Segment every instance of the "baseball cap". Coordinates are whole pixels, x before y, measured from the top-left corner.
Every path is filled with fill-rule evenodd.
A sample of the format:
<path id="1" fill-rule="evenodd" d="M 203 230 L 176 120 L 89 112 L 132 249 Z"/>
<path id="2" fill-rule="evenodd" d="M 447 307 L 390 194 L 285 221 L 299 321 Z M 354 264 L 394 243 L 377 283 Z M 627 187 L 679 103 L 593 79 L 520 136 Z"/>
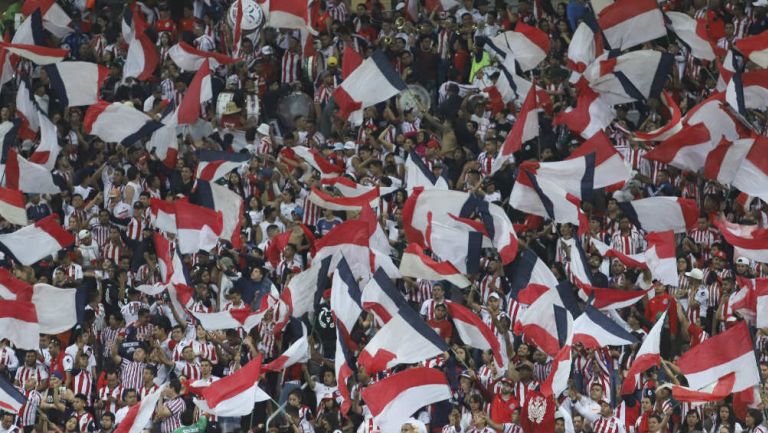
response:
<path id="1" fill-rule="evenodd" d="M 736 264 L 739 265 L 749 265 L 750 263 L 749 259 L 746 259 L 748 258 L 741 256 L 743 257 L 738 257 L 736 260 Z"/>
<path id="2" fill-rule="evenodd" d="M 491 298 L 495 298 L 500 300 L 501 299 L 499 294 L 496 292 L 491 292 L 493 293 L 489 294 L 489 299 Z"/>
<path id="3" fill-rule="evenodd" d="M 265 55 L 269 55 L 273 54 L 274 51 L 272 47 L 268 45 L 267 45 L 261 48 L 261 54 Z"/>
<path id="4" fill-rule="evenodd" d="M 354 141 L 348 141 L 344 143 L 344 149 L 347 150 L 354 150 L 356 149 L 356 145 Z"/>
<path id="5" fill-rule="evenodd" d="M 91 236 L 91 232 L 89 230 L 85 229 L 81 230 L 80 230 L 78 234 L 78 239 L 81 240 L 85 239 L 87 237 Z"/>
<path id="6" fill-rule="evenodd" d="M 685 276 L 698 280 L 703 280 L 704 276 L 704 274 L 702 270 L 697 268 L 694 268 L 690 271 L 685 273 Z"/>

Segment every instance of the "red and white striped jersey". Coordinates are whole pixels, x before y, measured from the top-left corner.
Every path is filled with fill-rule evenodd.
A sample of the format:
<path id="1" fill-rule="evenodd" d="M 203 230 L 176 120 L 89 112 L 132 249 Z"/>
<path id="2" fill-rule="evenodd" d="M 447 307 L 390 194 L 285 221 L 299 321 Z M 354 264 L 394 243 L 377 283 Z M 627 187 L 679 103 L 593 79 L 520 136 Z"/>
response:
<path id="1" fill-rule="evenodd" d="M 116 413 L 119 408 L 117 403 L 122 399 L 122 395 L 125 388 L 122 384 L 118 384 L 118 385 L 110 389 L 108 385 L 99 388 L 98 392 L 98 396 L 99 400 L 103 402 L 105 410 L 113 413 Z"/>
<path id="2" fill-rule="evenodd" d="M 531 391 L 537 390 L 541 384 L 537 381 L 533 380 L 526 384 L 522 382 L 518 382 L 513 385 L 513 395 L 520 401 L 525 401 L 526 394 Z"/>
<path id="3" fill-rule="evenodd" d="M 317 223 L 322 217 L 323 209 L 319 207 L 315 204 L 309 200 L 309 194 L 307 193 L 302 202 L 302 207 L 303 211 L 302 222 L 305 225 L 314 227 Z"/>
<path id="4" fill-rule="evenodd" d="M 617 417 L 613 416 L 607 418 L 600 415 L 592 424 L 592 429 L 593 433 L 625 433 L 626 430 L 622 422 Z"/>
<path id="5" fill-rule="evenodd" d="M 301 53 L 296 53 L 291 51 L 287 51 L 282 55 L 281 68 L 281 82 L 284 84 L 289 84 L 300 79 L 300 75 L 301 63 L 302 57 Z"/>
<path id="6" fill-rule="evenodd" d="M 342 24 L 344 24 L 347 18 L 347 8 L 344 0 L 336 0 L 334 5 L 328 4 L 327 8 L 327 12 L 331 17 L 334 21 L 338 21 Z"/>
<path id="7" fill-rule="evenodd" d="M 441 59 L 446 60 L 450 59 L 452 50 L 451 43 L 453 32 L 447 29 L 443 29 L 438 32 L 437 52 Z"/>
<path id="8" fill-rule="evenodd" d="M 33 389 L 24 393 L 27 400 L 24 405 L 19 409 L 18 422 L 22 427 L 34 426 L 37 416 L 37 410 L 42 401 L 42 396 L 37 390 Z"/>
<path id="9" fill-rule="evenodd" d="M 199 353 L 198 360 L 206 359 L 210 361 L 214 365 L 218 365 L 218 357 L 216 347 L 212 342 L 208 342 L 194 341 L 192 344 L 193 351 L 198 355 Z"/>
<path id="10" fill-rule="evenodd" d="M 138 394 L 140 400 L 146 397 L 146 396 L 159 389 L 159 386 L 153 383 L 150 387 L 143 386 L 139 389 Z"/>
<path id="11" fill-rule="evenodd" d="M 144 220 L 133 216 L 128 224 L 126 230 L 126 237 L 131 240 L 137 241 L 141 241 L 143 238 L 143 230 L 145 226 Z"/>
<path id="12" fill-rule="evenodd" d="M 190 363 L 186 361 L 177 361 L 175 364 L 175 371 L 178 376 L 183 376 L 189 380 L 190 382 L 194 381 L 199 380 L 202 376 L 201 370 L 199 364 L 195 363 Z"/>
<path id="13" fill-rule="evenodd" d="M 129 361 L 129 360 L 123 357 L 121 364 L 121 373 L 120 375 L 122 386 L 126 388 L 139 389 L 143 383 L 143 371 L 147 364 L 142 362 Z"/>
<path id="14" fill-rule="evenodd" d="M 17 368 L 19 363 L 16 355 L 13 349 L 8 346 L 0 348 L 0 366 L 3 366 L 7 368 L 7 370 L 13 371 Z"/>
<path id="15" fill-rule="evenodd" d="M 75 395 L 76 394 L 84 394 L 87 398 L 87 404 L 89 407 L 92 403 L 92 392 L 94 383 L 90 372 L 86 370 L 78 370 L 77 374 L 73 375 L 71 387 Z"/>
<path id="16" fill-rule="evenodd" d="M 626 234 L 619 232 L 612 234 L 610 246 L 613 248 L 624 254 L 630 255 L 631 254 L 637 254 L 643 251 L 644 245 L 644 240 L 642 235 L 638 231 L 633 229 Z"/>
<path id="17" fill-rule="evenodd" d="M 34 377 L 37 380 L 38 384 L 44 381 L 48 378 L 48 374 L 46 369 L 43 365 L 38 363 L 35 367 L 30 367 L 23 365 L 17 369 L 15 376 L 15 383 L 19 386 L 23 387 L 25 382 L 30 378 Z"/>
<path id="18" fill-rule="evenodd" d="M 117 264 L 119 260 L 125 249 L 124 245 L 118 243 L 108 242 L 104 247 L 102 251 L 102 257 L 110 260 L 114 263 Z"/>
<path id="19" fill-rule="evenodd" d="M 268 359 L 276 355 L 276 347 L 275 324 L 274 322 L 264 323 L 266 322 L 262 322 L 257 325 L 257 329 L 260 340 L 258 344 L 258 349 L 264 353 L 264 358 Z"/>
<path id="20" fill-rule="evenodd" d="M 481 300 L 483 304 L 487 303 L 488 298 L 491 293 L 501 288 L 501 277 L 496 275 L 488 274 L 481 279 L 479 287 L 480 291 Z"/>

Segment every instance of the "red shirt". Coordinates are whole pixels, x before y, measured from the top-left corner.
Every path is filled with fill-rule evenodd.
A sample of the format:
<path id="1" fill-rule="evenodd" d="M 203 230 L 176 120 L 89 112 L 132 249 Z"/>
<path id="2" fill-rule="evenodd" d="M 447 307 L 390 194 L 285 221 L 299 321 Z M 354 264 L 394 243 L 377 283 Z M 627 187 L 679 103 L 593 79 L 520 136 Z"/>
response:
<path id="1" fill-rule="evenodd" d="M 171 33 L 172 37 L 175 37 L 176 33 L 176 25 L 173 20 L 169 19 L 159 20 L 155 23 L 155 31 L 159 33 L 159 32 L 164 31 Z"/>
<path id="2" fill-rule="evenodd" d="M 452 339 L 453 333 L 453 328 L 451 324 L 448 320 L 439 320 L 441 321 L 433 320 L 429 320 L 427 323 L 440 337 L 449 341 Z"/>
<path id="3" fill-rule="evenodd" d="M 515 409 L 519 407 L 519 402 L 514 396 L 510 395 L 508 400 L 504 401 L 500 395 L 496 395 L 492 403 L 490 416 L 493 421 L 500 424 L 512 422 L 512 415 Z"/>
<path id="4" fill-rule="evenodd" d="M 645 315 L 647 320 L 652 323 L 656 322 L 658 316 L 669 308 L 673 312 L 677 311 L 676 300 L 668 294 L 663 294 L 656 296 L 649 301 L 646 307 Z M 677 333 L 677 321 L 670 318 L 670 331 L 673 335 Z"/>
<path id="5" fill-rule="evenodd" d="M 181 32 L 192 32 L 194 25 L 196 21 L 194 17 L 189 17 L 191 18 L 181 18 L 179 22 L 179 28 Z"/>

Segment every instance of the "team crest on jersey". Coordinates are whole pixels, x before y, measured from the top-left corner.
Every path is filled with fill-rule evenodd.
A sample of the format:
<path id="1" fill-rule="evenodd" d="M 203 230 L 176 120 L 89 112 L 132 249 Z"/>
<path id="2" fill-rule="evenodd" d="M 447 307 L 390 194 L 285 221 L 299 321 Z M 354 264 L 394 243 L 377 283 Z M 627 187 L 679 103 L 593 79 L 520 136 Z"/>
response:
<path id="1" fill-rule="evenodd" d="M 540 396 L 535 396 L 529 401 L 528 410 L 528 419 L 536 424 L 540 424 L 543 420 L 546 413 L 547 407 L 547 402 L 545 398 Z"/>

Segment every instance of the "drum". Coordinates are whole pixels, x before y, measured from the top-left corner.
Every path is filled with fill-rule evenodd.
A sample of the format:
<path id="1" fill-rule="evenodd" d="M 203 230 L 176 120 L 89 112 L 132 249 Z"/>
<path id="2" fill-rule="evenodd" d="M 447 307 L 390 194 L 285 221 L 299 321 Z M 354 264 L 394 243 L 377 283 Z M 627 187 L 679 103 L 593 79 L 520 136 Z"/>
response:
<path id="1" fill-rule="evenodd" d="M 248 123 L 258 123 L 260 114 L 260 105 L 258 95 L 254 93 L 245 93 L 245 107 L 239 107 L 245 110 Z M 218 94 L 216 105 L 216 116 L 217 120 L 220 120 L 228 103 L 233 100 L 235 93 L 230 91 L 223 91 Z"/>
<path id="2" fill-rule="evenodd" d="M 431 105 L 431 99 L 427 90 L 422 86 L 418 84 L 409 84 L 406 89 L 402 91 L 398 99 L 398 107 L 401 112 L 407 110 L 413 110 L 416 115 L 420 115 L 419 102 L 429 109 Z"/>
<path id="3" fill-rule="evenodd" d="M 239 0 L 242 4 L 242 9 L 243 15 L 241 23 L 241 28 L 243 33 L 248 34 L 259 30 L 265 23 L 265 19 L 264 12 L 259 4 L 254 0 Z M 237 16 L 237 9 L 238 1 L 234 1 L 230 7 L 227 15 L 229 25 L 234 29 Z"/>
<path id="4" fill-rule="evenodd" d="M 278 102 L 277 114 L 283 124 L 288 126 L 295 129 L 294 118 L 298 116 L 308 117 L 312 111 L 313 103 L 313 99 L 308 95 L 302 92 L 297 91 L 281 97 Z"/>

